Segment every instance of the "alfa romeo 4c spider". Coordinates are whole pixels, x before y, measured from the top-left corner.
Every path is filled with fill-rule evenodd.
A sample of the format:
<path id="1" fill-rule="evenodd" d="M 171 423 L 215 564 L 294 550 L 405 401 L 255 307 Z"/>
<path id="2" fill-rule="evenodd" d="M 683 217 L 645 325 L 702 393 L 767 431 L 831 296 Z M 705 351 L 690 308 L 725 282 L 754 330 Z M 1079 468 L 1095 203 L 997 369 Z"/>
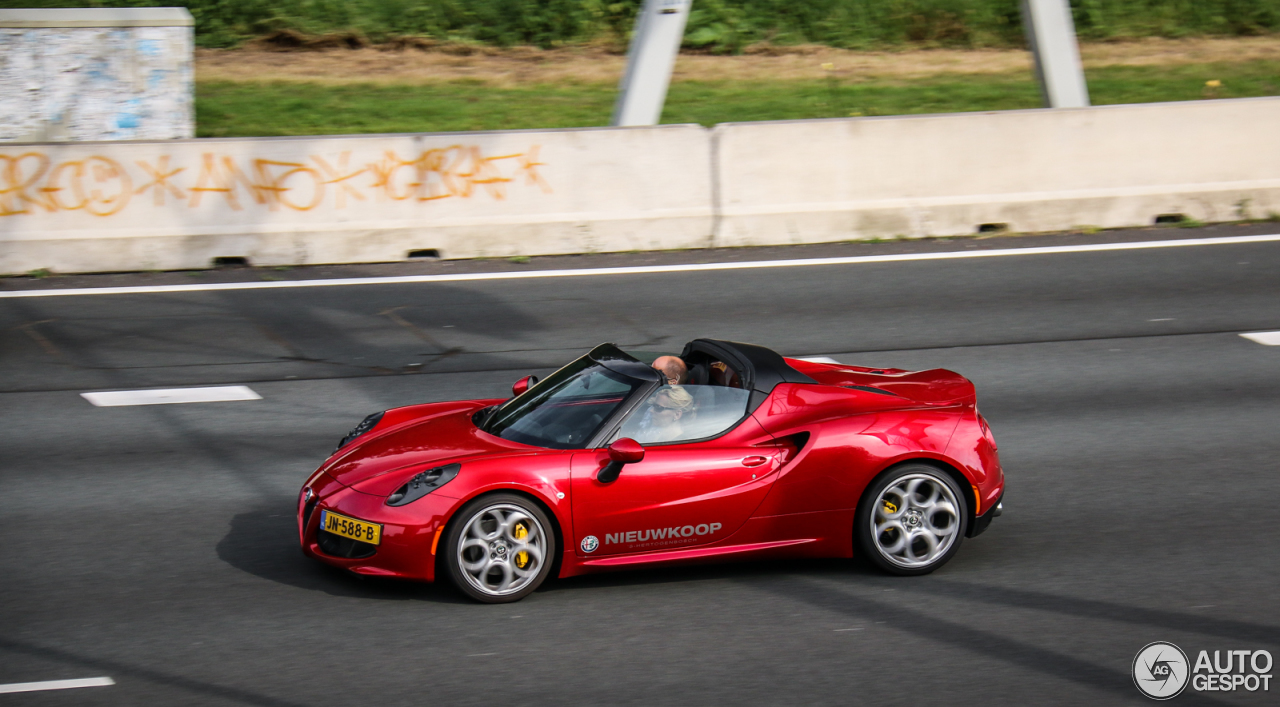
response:
<path id="1" fill-rule="evenodd" d="M 926 574 L 949 562 L 965 538 L 977 536 L 1001 513 L 1004 479 L 991 429 L 976 408 L 974 385 L 960 375 L 942 369 L 914 372 L 789 359 L 761 346 L 700 338 L 686 345 L 679 357 L 686 373 L 675 380 L 652 366 L 657 354 L 626 352 L 604 343 L 540 381 L 529 375 L 514 384 L 513 397 L 415 405 L 371 414 L 352 430 L 301 489 L 297 507 L 298 533 L 304 554 L 355 573 L 429 581 L 443 575 L 470 597 L 488 604 L 520 600 L 549 577 L 678 563 L 775 558 L 845 558 L 861 555 L 889 574 Z"/>

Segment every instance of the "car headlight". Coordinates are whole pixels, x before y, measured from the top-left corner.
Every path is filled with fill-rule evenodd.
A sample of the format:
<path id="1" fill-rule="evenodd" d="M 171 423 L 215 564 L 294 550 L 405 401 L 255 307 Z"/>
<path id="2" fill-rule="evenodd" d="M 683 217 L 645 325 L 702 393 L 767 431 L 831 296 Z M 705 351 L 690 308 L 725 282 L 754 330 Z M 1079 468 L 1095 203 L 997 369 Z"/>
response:
<path id="1" fill-rule="evenodd" d="M 460 470 L 460 464 L 456 463 L 427 470 L 416 475 L 387 498 L 386 504 L 392 506 L 402 506 L 421 498 L 447 483 L 457 476 Z"/>
<path id="2" fill-rule="evenodd" d="M 385 413 L 383 412 L 378 412 L 368 416 L 363 420 L 345 436 L 343 437 L 333 452 L 336 452 L 360 436 L 372 430 L 380 421 Z"/>

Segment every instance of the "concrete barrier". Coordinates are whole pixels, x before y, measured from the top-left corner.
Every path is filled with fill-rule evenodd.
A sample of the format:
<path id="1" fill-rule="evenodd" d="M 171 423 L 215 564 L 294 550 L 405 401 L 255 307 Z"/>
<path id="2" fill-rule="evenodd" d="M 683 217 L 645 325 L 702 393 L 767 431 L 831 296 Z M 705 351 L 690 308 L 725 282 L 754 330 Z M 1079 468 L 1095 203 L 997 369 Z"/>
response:
<path id="1" fill-rule="evenodd" d="M 13 274 L 44 268 L 59 272 L 206 268 L 217 258 L 245 258 L 255 266 L 394 261 L 429 252 L 450 258 L 675 248 L 709 244 L 712 222 L 709 131 L 695 125 L 645 128 L 306 138 L 17 145 L 0 145 L 0 271 Z"/>
<path id="2" fill-rule="evenodd" d="M 976 233 L 979 229 L 1031 232 L 1071 229 L 1078 226 L 1119 227 L 1151 225 L 1161 214 L 1207 221 L 1228 221 L 1280 211 L 1280 97 L 1083 108 L 921 116 L 725 124 L 714 128 L 720 208 L 716 244 L 723 246 L 824 242 L 866 238 L 944 236 Z"/>
<path id="3" fill-rule="evenodd" d="M 1004 229 L 1019 232 L 1150 225 L 1161 216 L 1223 221 L 1280 213 L 1280 97 L 1058 110 L 731 124 L 708 130 L 697 126 L 270 139 L 0 145 L 0 272 L 11 274 L 44 268 L 59 272 L 205 268 L 217 258 L 243 258 L 256 266 L 395 261 L 417 254 L 453 258 L 822 242 L 864 238 L 944 236 Z"/>

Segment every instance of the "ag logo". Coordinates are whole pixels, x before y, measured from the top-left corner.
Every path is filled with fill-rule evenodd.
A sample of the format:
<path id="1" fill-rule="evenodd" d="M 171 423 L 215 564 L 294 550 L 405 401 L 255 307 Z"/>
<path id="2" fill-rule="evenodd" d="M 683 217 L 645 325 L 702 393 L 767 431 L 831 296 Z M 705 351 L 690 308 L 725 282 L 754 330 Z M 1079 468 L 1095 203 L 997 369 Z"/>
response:
<path id="1" fill-rule="evenodd" d="M 593 535 L 588 535 L 582 541 L 580 547 L 584 553 L 590 553 L 596 550 L 599 546 L 599 541 L 597 537 Z"/>
<path id="2" fill-rule="evenodd" d="M 1189 675 L 1189 667 L 1185 653 L 1176 645 L 1166 642 L 1153 642 L 1142 648 L 1136 656 L 1132 666 L 1132 674 L 1135 684 L 1144 695 L 1156 700 L 1166 700 L 1179 695 L 1187 686 Z"/>

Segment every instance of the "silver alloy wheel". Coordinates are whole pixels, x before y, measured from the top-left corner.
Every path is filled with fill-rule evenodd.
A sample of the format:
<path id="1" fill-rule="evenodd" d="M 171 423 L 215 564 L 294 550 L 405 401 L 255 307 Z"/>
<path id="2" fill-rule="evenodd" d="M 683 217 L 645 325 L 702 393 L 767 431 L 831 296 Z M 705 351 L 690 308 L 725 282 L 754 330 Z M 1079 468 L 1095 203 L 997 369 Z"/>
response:
<path id="1" fill-rule="evenodd" d="M 480 509 L 466 521 L 456 549 L 458 563 L 468 583 L 482 593 L 492 596 L 504 596 L 518 592 L 537 577 L 547 556 L 547 536 L 541 524 L 523 509 L 513 504 L 501 503 Z"/>
<path id="2" fill-rule="evenodd" d="M 959 504 L 951 487 L 940 478 L 926 473 L 912 473 L 897 479 L 881 493 L 876 500 L 870 521 L 872 538 L 877 549 L 886 560 L 902 568 L 918 569 L 929 565 L 946 554 L 956 540 L 960 526 Z"/>

